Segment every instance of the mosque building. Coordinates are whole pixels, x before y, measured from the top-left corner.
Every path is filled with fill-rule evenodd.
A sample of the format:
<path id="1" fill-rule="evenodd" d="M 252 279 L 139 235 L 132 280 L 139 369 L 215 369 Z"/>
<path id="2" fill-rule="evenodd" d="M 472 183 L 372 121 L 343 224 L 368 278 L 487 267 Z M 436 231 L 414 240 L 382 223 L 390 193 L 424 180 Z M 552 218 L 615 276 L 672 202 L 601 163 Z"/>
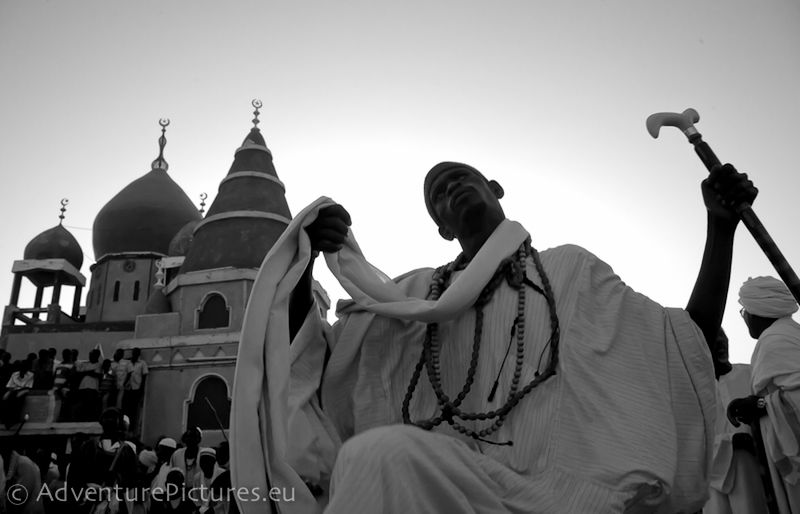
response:
<path id="1" fill-rule="evenodd" d="M 62 223 L 35 236 L 12 267 L 14 278 L 9 304 L 4 308 L 0 346 L 18 359 L 44 348 L 56 348 L 59 358 L 63 348 L 76 348 L 84 360 L 92 349 L 100 348 L 107 359 L 120 347 L 130 359 L 131 348 L 139 348 L 148 369 L 140 413 L 130 431 L 149 445 L 160 435 L 179 436 L 190 425 L 204 430 L 204 446 L 221 442 L 228 428 L 238 343 L 248 298 L 262 260 L 291 220 L 283 183 L 279 178 L 269 149 L 258 127 L 260 102 L 255 101 L 254 125 L 234 153 L 233 163 L 219 185 L 218 193 L 205 215 L 169 175 L 164 152 L 168 120 L 161 120 L 160 152 L 149 171 L 122 189 L 99 210 L 93 224 L 92 242 L 95 260 L 88 280 L 79 272 L 84 258 L 83 249 Z M 29 417 L 19 435 L 41 436 L 99 432 L 98 423 L 59 423 L 59 401 L 52 391 L 33 391 L 28 397 L 24 408 Z M 21 289 L 35 286 L 34 306 L 19 305 Z M 315 283 L 315 296 L 326 311 L 330 303 L 324 290 Z M 88 288 L 81 306 L 83 288 Z"/>

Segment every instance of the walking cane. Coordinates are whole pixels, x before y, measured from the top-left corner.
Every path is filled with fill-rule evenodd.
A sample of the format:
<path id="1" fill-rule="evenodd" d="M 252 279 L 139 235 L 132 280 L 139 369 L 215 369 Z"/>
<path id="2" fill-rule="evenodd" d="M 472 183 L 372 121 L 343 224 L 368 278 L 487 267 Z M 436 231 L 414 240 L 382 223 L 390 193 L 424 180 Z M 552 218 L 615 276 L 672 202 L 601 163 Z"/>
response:
<path id="1" fill-rule="evenodd" d="M 745 225 L 750 232 L 796 300 L 800 304 L 800 280 L 793 270 L 748 203 L 745 203 L 737 207 L 737 212 Z M 673 126 L 681 129 L 695 149 L 696 153 L 709 171 L 720 164 L 719 160 L 694 126 L 695 122 L 699 121 L 699 115 L 696 110 L 690 108 L 680 113 L 665 112 L 652 114 L 646 119 L 646 127 L 652 137 L 657 138 L 661 126 Z"/>
<path id="2" fill-rule="evenodd" d="M 779 514 L 779 510 L 770 474 L 769 464 L 767 459 L 766 452 L 760 427 L 760 420 L 755 418 L 749 425 L 751 429 L 751 434 L 753 438 L 757 458 L 768 510 L 769 514 Z"/>

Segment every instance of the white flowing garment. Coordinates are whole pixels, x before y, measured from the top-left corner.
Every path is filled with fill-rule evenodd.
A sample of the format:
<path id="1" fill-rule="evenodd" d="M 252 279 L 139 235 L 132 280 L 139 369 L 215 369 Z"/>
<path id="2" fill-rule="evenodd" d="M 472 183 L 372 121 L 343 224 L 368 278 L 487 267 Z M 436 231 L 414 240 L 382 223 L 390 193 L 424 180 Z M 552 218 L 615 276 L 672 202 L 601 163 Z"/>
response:
<path id="1" fill-rule="evenodd" d="M 663 308 L 627 287 L 603 262 L 579 247 L 565 246 L 540 253 L 544 268 L 553 286 L 561 329 L 559 372 L 520 402 L 494 437 L 498 441 L 513 440 L 514 447 L 479 444 L 480 459 L 490 459 L 507 471 L 496 493 L 510 496 L 507 502 L 531 501 L 528 512 L 611 512 L 640 509 L 657 512 L 689 512 L 700 509 L 707 495 L 708 465 L 714 434 L 715 398 L 713 367 L 703 336 L 684 310 Z M 355 301 L 331 333 L 312 312 L 290 346 L 288 332 L 288 298 L 310 259 L 310 245 L 303 229 L 330 200 L 320 199 L 298 215 L 266 258 L 253 289 L 242 333 L 234 385 L 231 449 L 233 486 L 266 491 L 268 487 L 295 488 L 295 502 L 278 504 L 281 513 L 316 512 L 319 508 L 303 481 L 327 484 L 342 440 L 369 429 L 401 422 L 400 405 L 421 348 L 424 322 L 441 321 L 443 386 L 452 398 L 464 382 L 473 338 L 474 310 L 469 308 L 501 260 L 513 253 L 528 234 L 517 223 L 505 221 L 437 302 L 423 301 L 433 270 L 410 273 L 394 283 L 365 261 L 351 235 L 344 250 L 326 257 L 329 266 Z M 512 351 L 500 377 L 500 387 L 492 403 L 486 396 L 499 370 L 516 310 L 517 292 L 502 283 L 486 308 L 482 348 L 473 387 L 462 407 L 483 411 L 503 405 L 516 360 Z M 521 385 L 526 384 L 549 357 L 550 322 L 545 300 L 527 289 L 525 355 Z M 412 420 L 434 415 L 437 406 L 424 372 L 411 406 Z M 263 504 L 239 502 L 243 513 L 263 512 Z M 322 366 L 326 340 L 332 351 L 322 382 Z M 541 278 L 529 262 L 527 276 L 541 286 Z M 324 412 L 315 395 L 321 383 Z"/>
<path id="2" fill-rule="evenodd" d="M 800 511 L 800 326 L 789 316 L 776 321 L 762 333 L 758 340 L 751 359 L 752 373 L 752 393 L 764 397 L 768 414 L 759 421 L 770 468 L 781 514 Z"/>

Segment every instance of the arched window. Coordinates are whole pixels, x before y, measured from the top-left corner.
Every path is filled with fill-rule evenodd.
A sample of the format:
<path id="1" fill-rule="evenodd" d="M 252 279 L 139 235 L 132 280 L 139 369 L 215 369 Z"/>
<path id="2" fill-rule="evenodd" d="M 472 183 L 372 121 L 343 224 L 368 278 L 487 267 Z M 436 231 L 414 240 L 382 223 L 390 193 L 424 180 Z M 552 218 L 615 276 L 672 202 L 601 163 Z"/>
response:
<path id="1" fill-rule="evenodd" d="M 187 427 L 196 426 L 204 430 L 218 430 L 221 424 L 224 429 L 228 430 L 231 404 L 228 394 L 227 386 L 223 379 L 215 375 L 208 375 L 200 380 L 195 389 L 194 396 L 188 406 L 187 419 Z"/>
<path id="2" fill-rule="evenodd" d="M 201 307 L 198 316 L 198 329 L 205 329 L 225 327 L 229 326 L 230 310 L 226 303 L 225 299 L 221 294 L 213 293 L 206 297 L 205 301 Z"/>

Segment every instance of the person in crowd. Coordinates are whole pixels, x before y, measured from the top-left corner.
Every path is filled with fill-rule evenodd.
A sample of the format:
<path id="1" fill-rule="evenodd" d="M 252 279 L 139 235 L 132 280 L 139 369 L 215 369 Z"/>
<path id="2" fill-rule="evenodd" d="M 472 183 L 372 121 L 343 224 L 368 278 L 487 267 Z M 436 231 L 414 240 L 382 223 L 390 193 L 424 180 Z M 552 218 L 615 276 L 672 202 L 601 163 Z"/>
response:
<path id="1" fill-rule="evenodd" d="M 111 369 L 112 363 L 111 359 L 104 359 L 101 366 L 101 377 L 98 386 L 98 391 L 100 399 L 100 404 L 103 409 L 110 407 L 116 407 L 116 393 L 115 389 L 116 378 Z"/>
<path id="2" fill-rule="evenodd" d="M 67 482 L 73 498 L 88 487 L 103 487 L 112 485 L 117 478 L 111 469 L 118 452 L 126 442 L 124 438 L 124 429 L 121 412 L 115 408 L 107 408 L 103 412 L 99 420 L 103 432 L 98 436 L 91 437 L 84 441 L 73 454 L 67 478 Z M 84 502 L 74 506 L 76 512 L 90 512 L 96 505 Z"/>
<path id="3" fill-rule="evenodd" d="M 151 479 L 151 489 L 162 488 L 166 487 L 166 476 L 170 469 L 172 469 L 171 462 L 171 458 L 177 448 L 177 443 L 174 438 L 167 437 L 163 437 L 158 440 L 155 451 L 157 458 L 156 470 Z"/>
<path id="4" fill-rule="evenodd" d="M 133 348 L 130 361 L 130 366 L 124 386 L 122 405 L 123 412 L 130 418 L 133 432 L 138 433 L 139 413 L 141 401 L 143 397 L 146 380 L 149 370 L 145 361 L 141 359 L 141 348 Z"/>
<path id="5" fill-rule="evenodd" d="M 95 348 L 89 352 L 89 361 L 77 362 L 75 366 L 76 374 L 80 380 L 77 387 L 77 394 L 73 405 L 75 414 L 73 418 L 76 421 L 89 421 L 98 419 L 101 409 L 99 393 L 99 382 L 102 377 L 102 363 L 100 360 L 101 353 L 99 349 Z"/>
<path id="6" fill-rule="evenodd" d="M 38 353 L 38 357 L 34 363 L 32 371 L 34 375 L 33 389 L 38 390 L 48 390 L 53 387 L 54 371 L 54 364 L 48 349 L 41 349 Z"/>
<path id="7" fill-rule="evenodd" d="M 0 437 L 0 513 L 6 514 L 45 514 L 44 503 L 39 493 L 42 487 L 41 474 L 38 466 L 28 457 L 20 454 L 14 447 L 15 437 Z"/>
<path id="8" fill-rule="evenodd" d="M 9 428 L 21 420 L 22 408 L 26 397 L 32 388 L 34 381 L 34 376 L 31 370 L 31 360 L 27 359 L 19 362 L 18 370 L 13 373 L 6 385 L 6 390 L 0 403 L 0 413 L 7 428 Z"/>
<path id="9" fill-rule="evenodd" d="M 766 455 L 776 502 L 782 514 L 800 512 L 800 422 L 800 341 L 800 325 L 791 318 L 798 309 L 797 301 L 783 282 L 772 276 L 760 276 L 746 280 L 739 290 L 739 302 L 742 306 L 741 314 L 751 337 L 758 340 L 751 359 L 751 382 L 750 394 L 731 401 L 727 409 L 728 417 L 736 427 L 741 422 L 750 424 L 760 432 Z"/>
<path id="10" fill-rule="evenodd" d="M 228 441 L 222 441 L 216 449 L 217 464 L 223 471 L 212 481 L 211 488 L 211 495 L 212 501 L 211 506 L 214 514 L 238 514 L 239 512 L 237 504 L 235 500 L 235 493 L 231 483 L 229 458 L 230 452 Z"/>
<path id="11" fill-rule="evenodd" d="M 189 498 L 183 472 L 180 468 L 175 468 L 168 473 L 166 479 L 166 487 L 164 491 L 154 492 L 151 501 L 150 514 L 199 514 L 199 510 Z"/>
<path id="12" fill-rule="evenodd" d="M 195 481 L 201 493 L 193 498 L 201 513 L 205 513 L 211 511 L 213 504 L 212 499 L 217 500 L 220 498 L 210 496 L 211 487 L 214 482 L 224 470 L 217 464 L 216 450 L 212 448 L 201 448 L 198 453 L 199 467 Z"/>
<path id="13" fill-rule="evenodd" d="M 122 402 L 126 381 L 130 372 L 132 371 L 132 365 L 130 360 L 124 358 L 124 349 L 120 348 L 114 351 L 111 366 L 111 370 L 116 378 L 115 385 L 115 391 L 116 395 L 115 400 L 115 406 L 122 409 Z"/>
<path id="14" fill-rule="evenodd" d="M 74 369 L 74 363 L 72 359 L 72 352 L 69 348 L 62 350 L 62 358 L 59 364 L 55 366 L 53 385 L 56 397 L 61 401 L 61 407 L 58 421 L 67 422 L 71 420 L 72 408 L 71 404 L 72 398 L 70 387 L 73 381 Z"/>
<path id="15" fill-rule="evenodd" d="M 184 475 L 185 485 L 190 490 L 198 485 L 196 481 L 199 469 L 198 460 L 198 456 L 202 439 L 202 432 L 200 428 L 196 427 L 191 427 L 184 432 L 181 438 L 181 442 L 185 446 L 176 450 L 172 455 L 170 462 L 172 467 L 181 469 Z"/>

